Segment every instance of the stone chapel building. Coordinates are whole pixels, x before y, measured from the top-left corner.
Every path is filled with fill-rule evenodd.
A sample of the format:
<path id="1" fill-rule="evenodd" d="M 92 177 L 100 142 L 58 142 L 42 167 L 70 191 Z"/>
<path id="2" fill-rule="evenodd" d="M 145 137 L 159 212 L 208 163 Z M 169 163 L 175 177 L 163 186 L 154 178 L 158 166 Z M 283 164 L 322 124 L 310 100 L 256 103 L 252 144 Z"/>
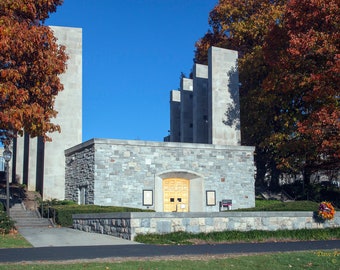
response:
<path id="1" fill-rule="evenodd" d="M 65 198 L 83 204 L 110 205 L 150 209 L 160 212 L 215 212 L 230 208 L 246 208 L 255 206 L 254 177 L 255 170 L 253 157 L 254 147 L 241 146 L 238 91 L 237 52 L 214 47 L 209 49 L 209 66 L 195 64 L 193 79 L 182 78 L 181 89 L 170 91 L 170 133 L 165 142 L 158 142 L 108 139 L 93 139 L 74 146 L 66 150 Z"/>
<path id="2" fill-rule="evenodd" d="M 182 78 L 180 90 L 171 90 L 170 95 L 170 134 L 164 142 L 105 139 L 92 139 L 82 143 L 82 30 L 78 28 L 52 27 L 59 42 L 65 46 L 69 56 L 67 72 L 60 77 L 65 88 L 56 99 L 55 108 L 59 112 L 55 122 L 61 125 L 62 132 L 51 134 L 53 141 L 45 144 L 41 138 L 31 138 L 27 136 L 15 140 L 13 144 L 12 180 L 27 185 L 28 190 L 40 191 L 44 199 L 64 199 L 73 200 L 81 204 L 111 205 L 150 209 L 159 212 L 215 212 L 232 207 L 233 209 L 253 207 L 255 203 L 254 180 L 255 167 L 253 157 L 255 147 L 241 146 L 238 92 L 237 52 L 214 47 L 209 50 L 209 62 L 208 66 L 195 64 L 193 71 L 193 79 Z"/>

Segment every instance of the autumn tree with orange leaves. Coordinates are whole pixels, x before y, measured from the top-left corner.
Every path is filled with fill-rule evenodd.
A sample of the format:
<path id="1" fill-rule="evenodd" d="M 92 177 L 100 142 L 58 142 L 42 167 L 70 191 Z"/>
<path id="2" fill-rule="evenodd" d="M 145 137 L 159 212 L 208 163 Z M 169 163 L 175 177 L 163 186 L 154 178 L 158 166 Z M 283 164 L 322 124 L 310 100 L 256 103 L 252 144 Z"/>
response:
<path id="1" fill-rule="evenodd" d="M 27 133 L 32 137 L 43 136 L 46 140 L 50 140 L 47 134 L 56 131 L 60 131 L 60 126 L 50 121 L 58 114 L 53 108 L 55 99 L 59 92 L 63 90 L 63 86 L 60 81 L 59 75 L 65 72 L 67 57 L 64 46 L 58 45 L 51 29 L 42 23 L 49 17 L 49 13 L 55 12 L 57 7 L 62 4 L 63 0 L 0 0 L 0 130 L 2 134 L 2 139 Z"/>
<path id="2" fill-rule="evenodd" d="M 339 105 L 340 97 L 340 17 L 339 0 L 292 0 L 288 2 L 281 26 L 274 25 L 264 47 L 264 54 L 271 71 L 263 83 L 265 93 L 273 97 L 272 101 L 280 105 L 281 109 L 275 116 L 275 120 L 282 128 L 267 138 L 264 143 L 273 146 L 276 152 L 279 165 L 292 171 L 303 171 L 305 183 L 308 184 L 310 175 L 317 170 L 335 169 L 339 170 L 340 166 L 340 109 Z"/>
<path id="3" fill-rule="evenodd" d="M 268 74 L 268 68 L 264 61 L 263 50 L 263 44 L 273 24 L 280 23 L 287 1 L 283 0 L 270 1 L 266 0 L 220 0 L 219 2 L 209 14 L 209 23 L 211 27 L 207 34 L 196 43 L 195 60 L 196 63 L 207 64 L 207 55 L 209 46 L 216 46 L 236 50 L 239 52 L 239 59 L 238 63 L 239 75 L 241 84 L 240 89 L 241 123 L 242 145 L 256 145 L 256 153 L 255 157 L 257 169 L 256 181 L 257 185 L 264 185 L 264 179 L 268 170 L 274 182 L 278 182 L 279 173 L 275 162 L 268 147 L 260 146 L 261 142 L 270 135 L 272 129 L 276 129 L 272 120 L 271 114 L 265 113 L 271 109 L 263 104 L 262 99 L 268 99 L 262 95 L 263 91 L 261 84 Z"/>
<path id="4" fill-rule="evenodd" d="M 240 80 L 241 131 L 243 144 L 256 146 L 257 185 L 264 184 L 265 174 L 269 171 L 271 185 L 278 185 L 279 176 L 284 172 L 295 174 L 303 172 L 305 183 L 309 183 L 310 175 L 317 170 L 332 169 L 339 169 L 339 144 L 340 140 L 339 119 L 339 43 L 339 1 L 311 0 L 272 1 L 264 0 L 220 0 L 208 17 L 211 28 L 205 36 L 196 43 L 195 62 L 205 64 L 207 60 L 207 51 L 210 46 L 218 46 L 239 51 L 239 60 L 238 64 Z"/>

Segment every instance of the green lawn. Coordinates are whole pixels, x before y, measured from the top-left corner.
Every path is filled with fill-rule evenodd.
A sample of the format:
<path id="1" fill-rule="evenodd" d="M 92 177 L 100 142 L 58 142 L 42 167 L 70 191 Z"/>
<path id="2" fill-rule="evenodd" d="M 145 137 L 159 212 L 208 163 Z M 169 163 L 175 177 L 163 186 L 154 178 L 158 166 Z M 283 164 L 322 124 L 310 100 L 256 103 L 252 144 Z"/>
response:
<path id="1" fill-rule="evenodd" d="M 242 211 L 317 211 L 319 206 L 319 203 L 310 201 L 298 201 L 284 202 L 276 200 L 265 200 L 257 199 L 255 203 L 255 208 L 242 209 Z"/>
<path id="2" fill-rule="evenodd" d="M 0 269 L 8 270 L 13 269 L 19 270 L 24 269 L 33 269 L 37 270 L 42 269 L 68 269 L 72 270 L 83 269 L 102 269 L 106 270 L 117 269 L 137 269 L 141 270 L 148 269 L 160 269 L 164 270 L 171 269 L 223 269 L 246 270 L 257 270 L 270 269 L 274 270 L 289 269 L 297 269 L 340 270 L 340 249 L 333 251 L 302 252 L 288 253 L 266 254 L 257 255 L 241 256 L 236 255 L 225 257 L 216 256 L 214 257 L 180 257 L 158 260 L 140 259 L 142 260 L 108 262 L 98 263 L 80 262 L 72 264 L 59 264 L 61 263 L 49 264 L 40 263 L 6 264 L 0 265 Z"/>
<path id="3" fill-rule="evenodd" d="M 11 234 L 1 235 L 0 233 L 0 248 L 21 248 L 32 247 L 32 245 L 23 237 L 19 234 Z"/>

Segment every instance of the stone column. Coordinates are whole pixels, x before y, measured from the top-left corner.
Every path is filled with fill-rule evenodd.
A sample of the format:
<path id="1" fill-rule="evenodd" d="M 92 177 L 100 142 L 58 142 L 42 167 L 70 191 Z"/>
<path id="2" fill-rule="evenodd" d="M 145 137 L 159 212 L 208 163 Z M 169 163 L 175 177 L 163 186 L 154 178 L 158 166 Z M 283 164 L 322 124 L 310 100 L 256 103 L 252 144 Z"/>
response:
<path id="1" fill-rule="evenodd" d="M 30 138 L 29 145 L 29 152 L 28 161 L 29 159 L 28 165 L 29 163 L 28 170 L 28 190 L 36 190 L 36 174 L 37 154 L 37 138 Z M 42 192 L 42 190 L 39 190 L 39 192 Z"/>
<path id="2" fill-rule="evenodd" d="M 193 143 L 208 143 L 208 66 L 199 64 L 195 64 L 193 70 L 193 131 Z"/>
<path id="3" fill-rule="evenodd" d="M 193 142 L 193 83 L 192 79 L 182 78 L 181 83 L 181 119 L 180 124 L 181 122 L 181 132 L 180 136 L 181 138 L 181 142 L 186 142 L 190 143 Z"/>
<path id="4" fill-rule="evenodd" d="M 54 122 L 61 126 L 61 133 L 56 132 L 51 134 L 52 142 L 45 142 L 44 167 L 44 181 L 43 185 L 44 189 L 43 193 L 45 199 L 53 198 L 64 199 L 65 193 L 65 156 L 64 151 L 69 148 L 82 142 L 82 29 L 78 28 L 58 27 L 53 26 L 52 29 L 58 40 L 58 43 L 66 46 L 66 51 L 69 57 L 67 64 L 67 69 L 65 73 L 61 75 L 61 81 L 64 86 L 64 90 L 58 94 L 55 103 L 55 109 L 59 112 Z"/>
<path id="5" fill-rule="evenodd" d="M 215 47 L 211 47 L 208 54 L 209 64 L 209 77 L 208 81 L 209 85 L 209 93 L 208 97 L 209 101 L 209 112 L 208 116 L 209 126 L 209 143 L 221 145 L 240 145 L 241 140 L 240 133 L 239 96 L 239 86 L 237 64 L 238 55 L 237 51 L 229 50 Z"/>
<path id="6" fill-rule="evenodd" d="M 180 111 L 181 105 L 181 95 L 180 91 L 176 90 L 172 90 L 170 93 L 170 142 L 180 142 L 180 128 L 181 126 L 180 121 L 181 115 Z"/>
<path id="7" fill-rule="evenodd" d="M 16 140 L 16 150 L 15 154 L 16 156 L 15 163 L 16 161 L 15 168 L 15 176 L 19 183 L 22 184 L 23 184 L 23 163 L 24 155 L 23 157 L 24 151 L 24 141 L 23 137 L 18 137 Z M 14 163 L 14 160 L 13 161 Z"/>

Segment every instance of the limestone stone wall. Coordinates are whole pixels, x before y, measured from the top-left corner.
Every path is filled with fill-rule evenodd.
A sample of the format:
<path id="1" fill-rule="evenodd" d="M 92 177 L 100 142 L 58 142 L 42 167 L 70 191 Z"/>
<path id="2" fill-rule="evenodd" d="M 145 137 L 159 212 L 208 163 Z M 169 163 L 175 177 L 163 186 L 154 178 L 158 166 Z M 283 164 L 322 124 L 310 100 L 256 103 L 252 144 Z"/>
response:
<path id="1" fill-rule="evenodd" d="M 79 214 L 73 215 L 73 228 L 88 232 L 98 233 L 111 235 L 122 238 L 132 240 L 139 234 L 155 233 L 162 234 L 183 231 L 193 233 L 208 233 L 216 231 L 239 231 L 262 230 L 268 231 L 306 229 L 329 228 L 340 227 L 340 214 L 336 214 L 333 220 L 322 223 L 316 222 L 313 217 L 313 212 L 232 212 L 206 213 L 150 213 L 146 212 L 128 213 L 83 214 Z"/>
<path id="2" fill-rule="evenodd" d="M 190 212 L 219 212 L 219 202 L 225 199 L 231 199 L 233 209 L 253 207 L 255 204 L 253 147 L 235 146 L 223 146 L 203 144 L 173 143 L 123 140 L 93 139 L 73 147 L 65 151 L 66 159 L 66 178 L 65 182 L 66 188 L 65 198 L 77 201 L 84 201 L 88 204 L 126 206 L 154 210 L 158 212 L 163 212 L 163 191 L 162 180 L 168 178 L 183 178 L 190 180 L 190 198 L 188 208 Z M 143 205 L 143 190 L 152 190 L 152 205 Z M 215 192 L 215 204 L 207 205 L 207 190 Z"/>

